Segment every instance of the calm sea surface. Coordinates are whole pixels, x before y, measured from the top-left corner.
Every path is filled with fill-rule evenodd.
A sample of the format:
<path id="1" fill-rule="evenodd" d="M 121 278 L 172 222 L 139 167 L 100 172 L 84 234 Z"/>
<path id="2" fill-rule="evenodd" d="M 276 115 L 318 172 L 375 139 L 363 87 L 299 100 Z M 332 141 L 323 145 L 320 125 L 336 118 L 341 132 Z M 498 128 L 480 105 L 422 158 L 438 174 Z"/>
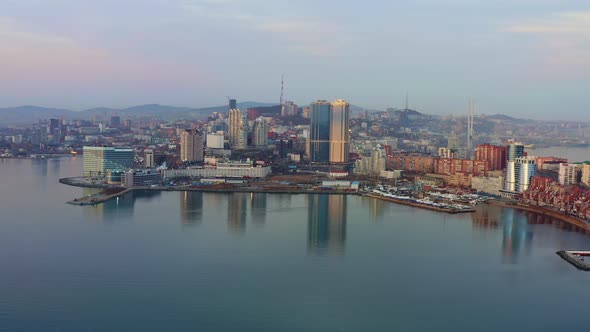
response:
<path id="1" fill-rule="evenodd" d="M 81 159 L 64 158 L 47 160 L 0 160 L 0 330 L 5 331 L 586 331 L 590 322 L 590 274 L 576 270 L 554 254 L 558 249 L 590 249 L 590 237 L 572 231 L 551 220 L 509 209 L 482 207 L 473 215 L 448 215 L 355 196 L 242 194 L 206 194 L 190 192 L 135 193 L 96 207 L 71 206 L 64 203 L 91 191 L 58 184 L 57 178 L 81 174 Z"/>
<path id="2" fill-rule="evenodd" d="M 590 147 L 562 148 L 564 147 L 549 147 L 547 148 L 541 148 L 527 149 L 528 154 L 532 156 L 549 156 L 565 158 L 570 162 L 582 162 L 590 160 Z"/>

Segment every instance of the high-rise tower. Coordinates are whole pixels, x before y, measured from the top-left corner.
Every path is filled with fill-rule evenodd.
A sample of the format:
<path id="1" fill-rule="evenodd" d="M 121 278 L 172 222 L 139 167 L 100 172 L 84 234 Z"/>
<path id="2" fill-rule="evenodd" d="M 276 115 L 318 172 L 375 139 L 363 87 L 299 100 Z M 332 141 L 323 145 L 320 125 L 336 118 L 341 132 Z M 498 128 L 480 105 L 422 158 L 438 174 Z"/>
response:
<path id="1" fill-rule="evenodd" d="M 181 160 L 184 162 L 189 162 L 194 161 L 201 162 L 204 160 L 203 155 L 203 138 L 201 134 L 196 130 L 186 130 L 181 133 L 181 139 L 180 143 L 181 149 Z"/>
<path id="2" fill-rule="evenodd" d="M 329 161 L 332 163 L 347 163 L 349 160 L 349 112 L 350 104 L 342 100 L 339 99 L 331 103 L 330 132 L 330 156 Z"/>
<path id="3" fill-rule="evenodd" d="M 247 147 L 248 130 L 247 113 L 239 109 L 230 109 L 229 114 L 229 140 L 230 146 L 234 149 L 246 149 Z"/>
<path id="4" fill-rule="evenodd" d="M 267 138 L 269 129 L 268 122 L 264 118 L 260 117 L 253 122 L 252 128 L 252 144 L 257 147 L 265 147 L 267 144 Z"/>
<path id="5" fill-rule="evenodd" d="M 311 117 L 309 143 L 309 157 L 311 162 L 322 163 L 327 163 L 330 159 L 330 136 L 331 114 L 332 104 L 324 100 L 318 100 L 318 101 L 311 103 Z"/>

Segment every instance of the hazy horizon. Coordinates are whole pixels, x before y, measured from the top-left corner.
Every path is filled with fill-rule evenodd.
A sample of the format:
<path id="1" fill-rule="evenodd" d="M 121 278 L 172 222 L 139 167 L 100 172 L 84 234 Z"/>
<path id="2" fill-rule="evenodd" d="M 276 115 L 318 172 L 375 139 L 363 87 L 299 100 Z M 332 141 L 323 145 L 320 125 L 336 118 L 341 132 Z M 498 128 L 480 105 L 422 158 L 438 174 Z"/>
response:
<path id="1" fill-rule="evenodd" d="M 333 1 L 275 1 L 199 0 L 66 1 L 7 0 L 0 15 L 1 54 L 0 107 L 27 105 L 80 110 L 98 107 L 123 108 L 136 105 L 157 104 L 199 108 L 225 104 L 227 95 L 242 101 L 279 102 L 281 74 L 285 74 L 285 99 L 304 105 L 316 99 L 342 99 L 369 109 L 383 110 L 387 107 L 405 107 L 405 93 L 409 92 L 411 108 L 430 114 L 464 114 L 467 109 L 467 97 L 473 97 L 479 114 L 504 114 L 523 118 L 589 121 L 587 89 L 590 83 L 590 3 L 550 0 L 504 0 L 482 3 L 465 0 L 369 1 L 357 5 Z"/>

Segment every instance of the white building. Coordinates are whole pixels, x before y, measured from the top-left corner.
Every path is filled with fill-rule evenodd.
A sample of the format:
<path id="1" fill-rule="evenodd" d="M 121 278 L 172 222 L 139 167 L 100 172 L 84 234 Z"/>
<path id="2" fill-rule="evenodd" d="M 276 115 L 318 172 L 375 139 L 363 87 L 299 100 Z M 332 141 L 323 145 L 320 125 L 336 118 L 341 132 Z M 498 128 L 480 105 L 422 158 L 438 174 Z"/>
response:
<path id="1" fill-rule="evenodd" d="M 250 161 L 244 162 L 227 161 L 223 162 L 218 162 L 216 167 L 179 169 L 175 170 L 167 170 L 163 171 L 163 177 L 167 179 L 181 177 L 196 177 L 200 178 L 204 177 L 209 178 L 263 178 L 271 174 L 271 167 L 255 166 Z"/>
<path id="2" fill-rule="evenodd" d="M 517 193 L 521 193 L 527 190 L 530 184 L 531 180 L 536 174 L 536 170 L 535 157 L 530 156 L 526 157 L 518 157 L 513 160 L 508 160 L 505 176 L 504 192 Z"/>
<path id="3" fill-rule="evenodd" d="M 577 165 L 573 164 L 564 163 L 560 163 L 559 166 L 558 179 L 560 184 L 565 185 L 572 185 L 577 184 L 578 173 L 578 169 Z"/>
<path id="4" fill-rule="evenodd" d="M 262 117 L 258 117 L 254 122 L 252 128 L 252 144 L 257 147 L 263 147 L 267 146 L 268 141 L 268 137 L 269 127 L 268 122 Z"/>
<path id="5" fill-rule="evenodd" d="M 376 176 L 380 176 L 382 171 L 385 171 L 386 167 L 386 162 L 387 158 L 385 150 L 379 143 L 376 147 L 371 150 L 371 156 L 367 157 L 363 157 L 355 162 L 355 173 L 359 174 L 363 174 Z"/>
<path id="6" fill-rule="evenodd" d="M 208 133 L 206 137 L 206 144 L 207 148 L 216 149 L 223 149 L 224 147 L 224 134 L 222 133 Z"/>

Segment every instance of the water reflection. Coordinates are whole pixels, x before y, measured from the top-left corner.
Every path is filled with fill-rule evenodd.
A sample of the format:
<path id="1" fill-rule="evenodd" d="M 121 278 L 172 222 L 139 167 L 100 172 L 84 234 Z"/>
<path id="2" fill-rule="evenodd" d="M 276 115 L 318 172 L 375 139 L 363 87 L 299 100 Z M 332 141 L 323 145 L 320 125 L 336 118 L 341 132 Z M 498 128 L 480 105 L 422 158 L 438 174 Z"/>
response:
<path id="1" fill-rule="evenodd" d="M 521 254 L 529 255 L 532 247 L 533 233 L 529 226 L 531 222 L 532 218 L 514 209 L 509 209 L 497 206 L 489 205 L 481 205 L 476 207 L 476 212 L 471 214 L 472 224 L 475 229 L 485 232 L 491 232 L 496 233 L 501 227 L 502 231 L 502 242 L 501 246 L 503 263 L 516 263 Z"/>
<path id="2" fill-rule="evenodd" d="M 265 224 L 266 220 L 267 202 L 267 194 L 263 193 L 250 193 L 250 209 L 251 219 L 253 224 L 261 226 Z"/>
<path id="3" fill-rule="evenodd" d="M 502 245 L 504 261 L 510 263 L 516 263 L 519 255 L 523 249 L 527 256 L 530 255 L 532 244 L 533 235 L 528 226 L 528 221 L 527 217 L 519 213 L 513 209 L 502 209 L 503 237 Z"/>
<path id="4" fill-rule="evenodd" d="M 203 193 L 199 192 L 191 191 L 184 191 L 180 193 L 180 215 L 182 224 L 187 225 L 200 225 L 202 221 L 203 209 Z"/>
<path id="5" fill-rule="evenodd" d="M 31 164 L 32 170 L 34 175 L 38 177 L 47 177 L 48 175 L 48 163 L 47 159 L 33 159 L 31 160 Z"/>
<path id="6" fill-rule="evenodd" d="M 366 197 L 362 197 L 361 202 L 364 208 L 368 210 L 373 220 L 374 221 L 378 221 L 384 214 L 386 204 L 391 204 L 382 200 Z"/>
<path id="7" fill-rule="evenodd" d="M 247 213 L 246 214 L 248 193 L 240 193 L 234 192 L 227 195 L 228 199 L 227 220 L 228 225 L 228 229 L 231 233 L 240 234 L 244 234 L 246 229 L 246 225 Z"/>
<path id="8" fill-rule="evenodd" d="M 332 254 L 344 254 L 346 235 L 346 219 L 347 213 L 346 208 L 347 196 L 342 195 L 316 194 L 307 196 L 308 200 L 308 248 L 310 252 L 322 255 L 327 253 Z"/>
<path id="9" fill-rule="evenodd" d="M 136 200 L 145 200 L 149 201 L 162 195 L 160 191 L 147 190 L 145 191 L 133 191 L 124 195 L 97 205 L 87 206 L 83 207 L 85 215 L 89 217 L 96 218 L 105 222 L 111 222 L 114 220 L 123 220 L 133 217 L 134 207 Z M 97 189 L 85 188 L 83 189 L 84 195 L 89 195 L 97 192 Z"/>

